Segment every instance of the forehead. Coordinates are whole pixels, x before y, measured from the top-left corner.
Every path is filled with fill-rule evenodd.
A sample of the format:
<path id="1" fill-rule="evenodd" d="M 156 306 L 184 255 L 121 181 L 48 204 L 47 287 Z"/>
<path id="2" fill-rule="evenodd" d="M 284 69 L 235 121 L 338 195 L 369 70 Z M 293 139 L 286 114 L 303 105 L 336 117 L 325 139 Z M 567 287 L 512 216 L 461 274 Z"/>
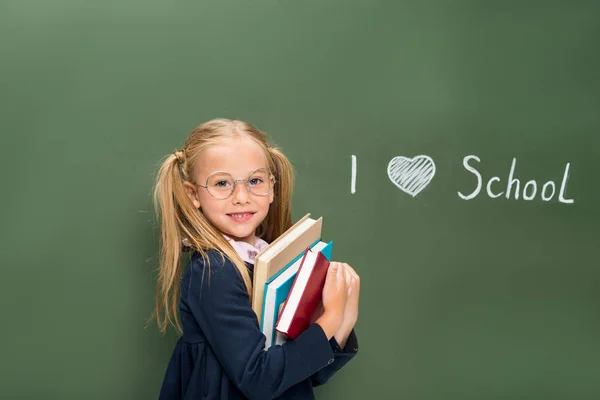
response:
<path id="1" fill-rule="evenodd" d="M 244 178 L 252 171 L 258 168 L 264 168 L 268 167 L 264 152 L 258 144 L 249 138 L 236 138 L 234 139 L 226 139 L 215 145 L 210 146 L 201 152 L 198 160 L 197 173 L 200 178 L 205 178 L 212 173 L 216 171 L 226 171 L 238 178 Z"/>

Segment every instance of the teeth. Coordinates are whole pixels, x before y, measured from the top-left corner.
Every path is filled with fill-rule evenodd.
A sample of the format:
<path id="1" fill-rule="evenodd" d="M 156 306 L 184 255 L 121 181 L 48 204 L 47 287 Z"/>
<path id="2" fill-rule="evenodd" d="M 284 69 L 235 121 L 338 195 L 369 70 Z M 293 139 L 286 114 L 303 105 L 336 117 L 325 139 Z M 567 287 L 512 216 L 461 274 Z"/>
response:
<path id="1" fill-rule="evenodd" d="M 238 219 L 242 219 L 248 216 L 249 215 L 251 214 L 249 213 L 245 213 L 241 214 L 231 214 L 230 213 L 231 217 Z"/>

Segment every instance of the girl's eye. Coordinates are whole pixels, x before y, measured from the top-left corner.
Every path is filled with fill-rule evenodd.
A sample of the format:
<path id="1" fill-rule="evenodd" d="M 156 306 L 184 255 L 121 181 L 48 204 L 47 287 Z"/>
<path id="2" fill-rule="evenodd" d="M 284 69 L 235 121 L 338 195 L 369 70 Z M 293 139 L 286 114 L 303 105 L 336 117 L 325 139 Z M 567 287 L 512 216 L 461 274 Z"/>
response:
<path id="1" fill-rule="evenodd" d="M 257 185 L 261 183 L 262 183 L 262 179 L 258 178 L 254 178 L 252 179 L 251 179 L 249 183 L 252 185 Z"/>
<path id="2" fill-rule="evenodd" d="M 230 182 L 223 180 L 216 182 L 215 186 L 220 187 L 226 187 L 230 184 L 228 183 Z"/>

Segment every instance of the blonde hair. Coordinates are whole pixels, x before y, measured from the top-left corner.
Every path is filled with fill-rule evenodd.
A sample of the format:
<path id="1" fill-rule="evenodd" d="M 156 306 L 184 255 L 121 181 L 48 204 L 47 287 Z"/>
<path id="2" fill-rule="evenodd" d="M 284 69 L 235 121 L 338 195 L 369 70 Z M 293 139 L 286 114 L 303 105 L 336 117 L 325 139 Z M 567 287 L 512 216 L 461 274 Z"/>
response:
<path id="1" fill-rule="evenodd" d="M 266 134 L 250 124 L 239 120 L 215 119 L 201 124 L 192 131 L 186 140 L 182 149 L 167 156 L 163 161 L 157 175 L 154 190 L 154 201 L 157 217 L 160 221 L 161 242 L 156 293 L 156 307 L 153 316 L 163 334 L 171 323 L 180 333 L 182 329 L 178 315 L 178 302 L 180 294 L 180 279 L 183 272 L 182 254 L 183 250 L 182 242 L 190 249 L 198 252 L 207 263 L 207 250 L 215 249 L 231 260 L 240 273 L 250 297 L 252 292 L 252 284 L 246 265 L 226 239 L 194 205 L 186 193 L 183 181 L 195 176 L 195 168 L 203 150 L 209 146 L 217 144 L 224 139 L 249 138 L 256 142 L 264 151 L 268 166 L 275 177 L 274 198 L 266 218 L 257 229 L 255 235 L 270 243 L 291 226 L 291 199 L 294 177 L 292 165 L 282 152 L 268 143 Z"/>

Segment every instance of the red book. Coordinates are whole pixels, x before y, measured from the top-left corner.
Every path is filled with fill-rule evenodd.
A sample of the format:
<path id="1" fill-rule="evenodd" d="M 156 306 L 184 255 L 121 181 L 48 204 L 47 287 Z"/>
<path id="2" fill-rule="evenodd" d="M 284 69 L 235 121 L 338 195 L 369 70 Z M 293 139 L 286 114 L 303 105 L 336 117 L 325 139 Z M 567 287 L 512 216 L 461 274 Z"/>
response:
<path id="1" fill-rule="evenodd" d="M 322 297 L 322 292 L 325 282 L 328 268 L 330 264 L 328 260 L 320 251 L 314 252 L 308 247 L 304 253 L 300 267 L 295 277 L 291 288 L 278 319 L 275 329 L 293 340 L 302 333 L 313 321 L 313 316 L 321 303 Z"/>

